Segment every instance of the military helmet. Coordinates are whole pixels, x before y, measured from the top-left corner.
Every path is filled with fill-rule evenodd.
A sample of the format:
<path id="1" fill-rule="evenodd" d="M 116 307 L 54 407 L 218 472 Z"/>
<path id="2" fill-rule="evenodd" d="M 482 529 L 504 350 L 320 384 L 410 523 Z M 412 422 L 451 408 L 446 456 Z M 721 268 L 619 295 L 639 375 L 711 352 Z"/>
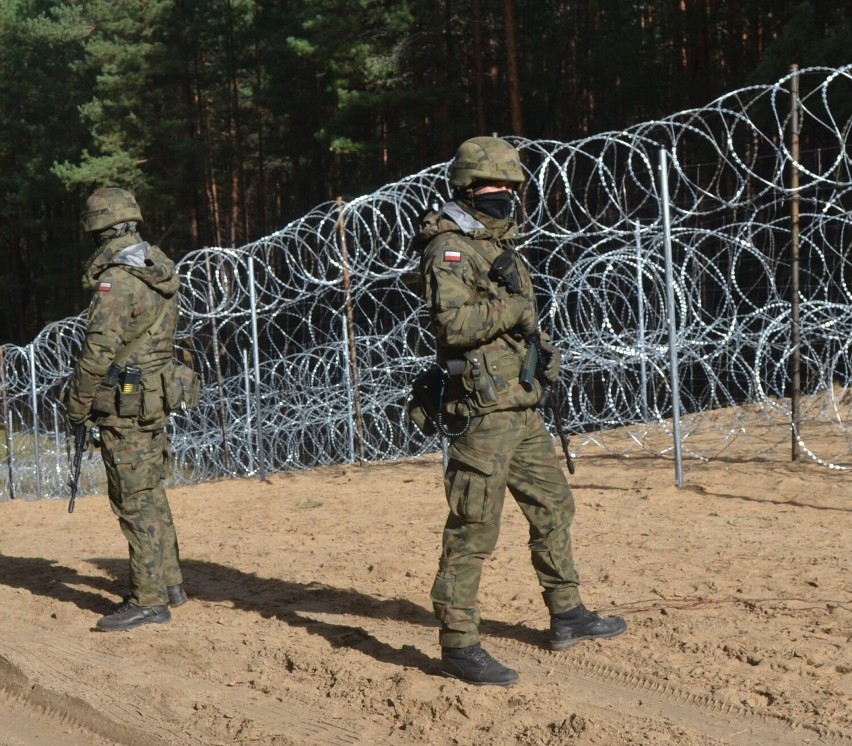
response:
<path id="1" fill-rule="evenodd" d="M 103 231 L 118 223 L 127 222 L 142 222 L 142 216 L 134 196 L 129 192 L 120 188 L 108 187 L 98 189 L 90 195 L 86 201 L 82 219 L 84 229 L 88 232 L 98 232 Z"/>
<path id="2" fill-rule="evenodd" d="M 520 160 L 517 150 L 505 140 L 496 137 L 482 136 L 467 140 L 460 145 L 450 166 L 450 183 L 454 188 L 463 189 L 478 181 L 507 181 L 519 184 L 525 182 L 525 176 L 520 164 Z"/>

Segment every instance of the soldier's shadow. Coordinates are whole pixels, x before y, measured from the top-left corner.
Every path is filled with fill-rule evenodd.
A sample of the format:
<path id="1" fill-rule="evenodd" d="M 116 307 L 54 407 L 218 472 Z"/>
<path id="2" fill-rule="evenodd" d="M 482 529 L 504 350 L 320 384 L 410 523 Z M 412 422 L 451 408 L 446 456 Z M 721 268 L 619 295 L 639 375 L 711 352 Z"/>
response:
<path id="1" fill-rule="evenodd" d="M 379 619 L 386 619 L 434 629 L 436 648 L 438 624 L 431 610 L 405 599 L 384 599 L 375 597 L 352 588 L 340 588 L 323 583 L 300 583 L 274 578 L 266 578 L 215 563 L 181 559 L 181 564 L 190 596 L 212 602 L 230 602 L 236 608 L 257 613 L 268 618 L 276 618 L 293 626 L 303 627 L 310 633 L 323 635 L 333 646 L 356 648 L 380 660 L 410 665 L 417 664 L 399 659 L 398 654 L 385 655 L 391 651 L 361 627 L 318 620 L 313 615 L 349 614 Z M 479 628 L 483 634 L 513 639 L 535 645 L 540 644 L 541 632 L 522 625 L 515 625 L 495 620 L 483 619 Z M 428 662 L 429 666 L 417 665 L 424 670 L 431 667 L 431 660 L 424 656 L 420 663 Z M 403 644 L 403 650 L 417 651 L 410 646 Z"/>
<path id="2" fill-rule="evenodd" d="M 437 623 L 431 611 L 408 600 L 378 598 L 351 588 L 340 588 L 320 583 L 303 583 L 260 576 L 213 562 L 183 559 L 181 564 L 190 598 L 212 603 L 228 604 L 232 608 L 279 620 L 323 637 L 334 647 L 352 648 L 383 662 L 419 669 L 429 674 L 438 673 L 438 662 L 412 645 L 403 644 L 398 648 L 381 640 L 360 626 L 332 621 L 320 617 L 347 615 L 392 620 L 435 629 L 437 639 Z M 0 555 L 0 583 L 73 604 L 82 609 L 101 615 L 109 613 L 126 590 L 127 561 L 110 558 L 95 558 L 87 560 L 110 576 L 84 574 L 49 559 Z M 539 633 L 521 625 L 511 625 L 496 621 L 483 620 L 481 627 L 483 633 L 536 644 Z"/>
<path id="3" fill-rule="evenodd" d="M 334 647 L 355 649 L 380 661 L 401 666 L 414 667 L 431 674 L 437 671 L 436 662 L 413 645 L 403 644 L 398 648 L 381 640 L 360 626 L 321 618 L 343 615 L 408 622 L 420 626 L 435 627 L 437 623 L 428 610 L 405 599 L 388 599 L 378 598 L 351 588 L 340 588 L 321 583 L 304 583 L 260 576 L 212 562 L 182 559 L 181 565 L 190 598 L 208 602 L 228 604 L 238 610 L 256 613 L 265 618 L 274 618 L 324 638 Z"/>
<path id="4" fill-rule="evenodd" d="M 62 602 L 72 603 L 81 609 L 104 615 L 113 609 L 115 603 L 107 595 L 116 591 L 116 585 L 113 580 L 97 575 L 82 574 L 53 560 L 37 557 L 19 557 L 0 555 L 0 584 L 15 588 L 25 589 L 34 594 L 50 597 Z M 126 562 L 124 568 L 126 573 Z"/>

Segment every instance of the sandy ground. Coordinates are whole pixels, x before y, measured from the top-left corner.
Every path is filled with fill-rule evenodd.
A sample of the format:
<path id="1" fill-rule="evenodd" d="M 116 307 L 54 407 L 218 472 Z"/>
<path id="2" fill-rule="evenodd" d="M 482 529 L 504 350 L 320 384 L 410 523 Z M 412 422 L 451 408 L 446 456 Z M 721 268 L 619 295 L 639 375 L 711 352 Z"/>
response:
<path id="1" fill-rule="evenodd" d="M 437 630 L 429 600 L 445 512 L 439 453 L 409 462 L 273 475 L 267 480 L 222 481 L 169 491 L 181 542 L 190 602 L 174 611 L 172 622 L 121 633 L 95 633 L 93 625 L 123 593 L 126 583 L 126 547 L 105 497 L 81 497 L 72 516 L 63 501 L 0 503 L 0 745 L 309 744 L 525 744 L 679 744 L 852 744 L 852 530 L 852 476 L 810 464 L 768 463 L 730 452 L 725 461 L 685 463 L 685 488 L 677 489 L 671 460 L 583 456 L 572 481 L 578 506 L 573 538 L 587 606 L 626 616 L 629 632 L 613 640 L 584 643 L 557 654 L 542 646 L 548 621 L 526 550 L 526 526 L 518 507 L 508 500 L 499 548 L 486 567 L 481 593 L 484 644 L 498 659 L 518 669 L 522 680 L 511 689 L 472 686 L 437 675 Z"/>

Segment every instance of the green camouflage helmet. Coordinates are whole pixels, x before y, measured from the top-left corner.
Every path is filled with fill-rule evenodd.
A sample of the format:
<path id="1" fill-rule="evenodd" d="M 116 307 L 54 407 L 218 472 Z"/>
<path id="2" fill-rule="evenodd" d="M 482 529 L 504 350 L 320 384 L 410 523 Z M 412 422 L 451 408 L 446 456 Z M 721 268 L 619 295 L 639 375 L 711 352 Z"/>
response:
<path id="1" fill-rule="evenodd" d="M 519 184 L 525 182 L 525 176 L 520 164 L 520 160 L 517 150 L 502 138 L 482 136 L 467 140 L 460 145 L 450 166 L 450 183 L 454 188 L 463 189 L 478 181 L 507 181 Z"/>
<path id="2" fill-rule="evenodd" d="M 98 189 L 89 196 L 86 202 L 82 218 L 84 230 L 91 233 L 103 231 L 118 223 L 129 222 L 142 223 L 142 216 L 134 196 L 129 192 L 120 188 L 109 187 Z"/>

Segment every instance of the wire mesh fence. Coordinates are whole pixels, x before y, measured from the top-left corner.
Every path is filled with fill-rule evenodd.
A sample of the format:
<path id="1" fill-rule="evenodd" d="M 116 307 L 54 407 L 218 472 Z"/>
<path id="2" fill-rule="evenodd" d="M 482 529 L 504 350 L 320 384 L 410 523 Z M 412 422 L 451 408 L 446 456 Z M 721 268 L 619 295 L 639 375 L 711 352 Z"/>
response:
<path id="1" fill-rule="evenodd" d="M 784 458 L 791 441 L 791 167 L 798 170 L 800 263 L 798 356 L 801 360 L 801 412 L 794 438 L 805 456 L 829 468 L 852 469 L 852 260 L 850 254 L 852 67 L 798 70 L 801 155 L 794 163 L 785 138 L 790 120 L 790 75 L 773 84 L 736 90 L 703 108 L 573 142 L 510 139 L 520 149 L 529 178 L 519 197 L 522 251 L 532 266 L 543 326 L 564 353 L 558 393 L 577 452 L 599 447 L 611 453 L 671 455 L 672 398 L 666 280 L 657 152 L 668 152 L 676 352 L 684 456 L 717 459 L 736 441 L 761 458 Z M 171 420 L 172 484 L 196 483 L 224 476 L 249 476 L 337 463 L 405 458 L 440 448 L 405 422 L 402 406 L 411 378 L 432 360 L 434 349 L 417 283 L 418 258 L 408 248 L 423 211 L 448 199 L 447 164 L 442 162 L 355 200 L 324 203 L 274 234 L 240 248 L 203 248 L 185 255 L 177 265 L 183 281 L 176 355 L 203 373 L 202 405 Z M 66 496 L 69 437 L 58 408 L 86 327 L 82 316 L 51 323 L 26 347 L 3 345 L 0 365 L 4 430 L 4 498 Z M 98 454 L 84 461 L 81 494 L 104 491 Z"/>

